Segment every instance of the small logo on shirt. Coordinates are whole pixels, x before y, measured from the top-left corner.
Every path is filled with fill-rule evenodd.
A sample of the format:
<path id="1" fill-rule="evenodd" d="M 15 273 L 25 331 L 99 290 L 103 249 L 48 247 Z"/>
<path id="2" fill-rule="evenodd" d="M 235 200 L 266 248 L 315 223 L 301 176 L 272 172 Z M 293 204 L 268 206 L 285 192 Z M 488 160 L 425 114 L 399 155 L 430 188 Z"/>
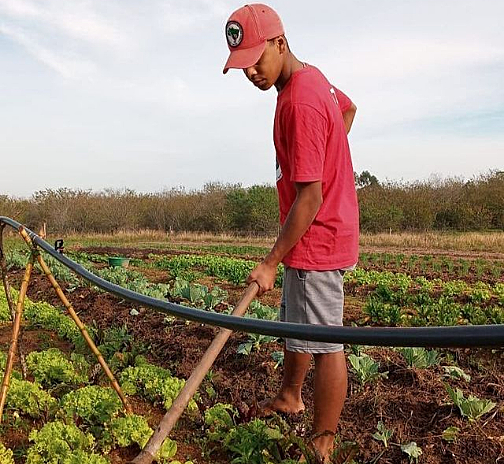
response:
<path id="1" fill-rule="evenodd" d="M 339 105 L 339 104 L 336 94 L 335 89 L 331 87 L 330 90 L 329 90 L 332 95 L 334 100 L 337 105 Z"/>
<path id="2" fill-rule="evenodd" d="M 238 47 L 242 41 L 243 37 L 243 29 L 239 22 L 233 21 L 229 21 L 226 26 L 226 38 L 228 43 L 230 47 Z"/>
<path id="3" fill-rule="evenodd" d="M 283 175 L 282 176 L 282 171 L 278 161 L 278 158 L 276 161 L 276 182 L 277 182 L 281 180 Z"/>

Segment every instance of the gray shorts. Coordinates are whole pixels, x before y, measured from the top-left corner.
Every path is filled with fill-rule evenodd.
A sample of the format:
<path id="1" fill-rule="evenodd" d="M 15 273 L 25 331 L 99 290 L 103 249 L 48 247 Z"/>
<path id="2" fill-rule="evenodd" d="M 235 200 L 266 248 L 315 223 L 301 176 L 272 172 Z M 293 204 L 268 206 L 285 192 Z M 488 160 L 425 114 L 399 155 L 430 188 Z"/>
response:
<path id="1" fill-rule="evenodd" d="M 309 324 L 342 326 L 344 298 L 343 287 L 343 278 L 344 270 L 317 271 L 309 271 L 286 267 L 284 273 L 282 300 L 280 314 L 280 320 L 286 322 Z M 293 339 L 285 339 L 287 351 L 312 354 L 338 352 L 343 350 L 343 344 L 308 341 Z"/>

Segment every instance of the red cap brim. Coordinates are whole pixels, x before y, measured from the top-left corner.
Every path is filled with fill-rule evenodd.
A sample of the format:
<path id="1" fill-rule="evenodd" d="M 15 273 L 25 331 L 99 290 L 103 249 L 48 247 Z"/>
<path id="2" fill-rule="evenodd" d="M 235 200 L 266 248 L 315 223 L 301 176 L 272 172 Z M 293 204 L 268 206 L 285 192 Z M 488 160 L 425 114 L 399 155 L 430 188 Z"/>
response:
<path id="1" fill-rule="evenodd" d="M 266 46 L 266 41 L 258 45 L 250 48 L 242 49 L 238 49 L 231 52 L 223 70 L 224 75 L 228 70 L 230 68 L 244 69 L 254 65 L 258 62 L 264 51 Z"/>

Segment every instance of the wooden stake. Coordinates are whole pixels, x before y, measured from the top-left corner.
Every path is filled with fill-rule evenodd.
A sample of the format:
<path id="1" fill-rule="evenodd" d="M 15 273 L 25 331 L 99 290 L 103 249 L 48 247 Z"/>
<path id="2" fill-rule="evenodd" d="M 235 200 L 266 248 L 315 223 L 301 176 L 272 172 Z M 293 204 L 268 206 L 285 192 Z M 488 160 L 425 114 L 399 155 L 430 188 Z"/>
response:
<path id="1" fill-rule="evenodd" d="M 10 286 L 8 279 L 7 266 L 3 246 L 3 232 L 5 224 L 0 225 L 0 266 L 2 277 L 3 284 L 7 302 L 9 309 L 11 313 L 11 317 L 12 323 L 14 323 L 16 311 L 13 303 L 11 295 Z M 27 369 L 25 357 L 22 348 L 22 325 L 18 336 L 18 349 L 19 357 L 21 365 L 23 379 L 26 380 L 27 376 Z"/>
<path id="2" fill-rule="evenodd" d="M 7 272 L 7 266 L 4 252 L 3 241 L 3 235 L 5 224 L 1 224 L 0 227 L 0 267 L 2 276 L 2 280 L 6 296 L 7 302 L 11 316 L 13 322 L 15 318 L 15 310 L 14 305 L 12 301 L 10 290 L 10 286 L 8 281 Z"/>
<path id="3" fill-rule="evenodd" d="M 112 386 L 116 391 L 120 398 L 128 414 L 132 414 L 132 409 L 119 384 L 93 341 L 90 337 L 86 328 L 76 313 L 73 307 L 63 292 L 61 288 L 55 279 L 47 265 L 40 254 L 39 252 L 37 255 L 37 260 L 43 271 L 49 280 L 61 301 L 76 324 L 86 342 L 97 359 L 103 370 L 109 379 Z M 19 232 L 25 241 L 30 247 L 34 247 L 33 243 L 25 230 L 22 226 L 19 231 Z"/>
<path id="4" fill-rule="evenodd" d="M 165 415 L 145 447 L 135 459 L 128 464 L 150 464 L 153 460 L 164 440 L 169 434 L 191 399 L 195 393 L 231 334 L 231 330 L 222 328 L 218 333 L 194 370 L 170 408 Z M 255 297 L 258 291 L 258 286 L 254 281 L 246 290 L 232 313 L 235 316 L 243 316 L 247 310 L 251 302 Z"/>
<path id="5" fill-rule="evenodd" d="M 23 309 L 24 305 L 24 301 L 34 263 L 34 253 L 32 252 L 28 261 L 19 294 L 17 304 L 13 326 L 13 331 L 11 343 L 8 354 L 0 394 L 0 422 L 1 424 L 3 411 L 6 400 L 12 370 L 17 346 Z"/>

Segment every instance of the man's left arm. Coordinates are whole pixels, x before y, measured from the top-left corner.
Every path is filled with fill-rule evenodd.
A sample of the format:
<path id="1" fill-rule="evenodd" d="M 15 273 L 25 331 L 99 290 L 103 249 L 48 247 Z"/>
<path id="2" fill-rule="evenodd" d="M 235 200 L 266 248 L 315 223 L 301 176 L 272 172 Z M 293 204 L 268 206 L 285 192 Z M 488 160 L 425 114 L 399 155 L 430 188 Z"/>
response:
<path id="1" fill-rule="evenodd" d="M 260 289 L 258 293 L 259 296 L 273 288 L 275 283 L 278 265 L 287 254 L 301 238 L 306 232 L 315 218 L 322 204 L 322 185 L 321 181 L 315 181 L 313 182 L 296 182 L 295 185 L 297 195 L 279 235 L 273 247 L 270 252 L 265 258 L 251 273 L 247 280 L 247 283 L 256 282 Z"/>
<path id="2" fill-rule="evenodd" d="M 355 104 L 353 102 L 350 107 L 344 112 L 342 114 L 347 134 L 349 133 L 356 113 L 357 108 Z"/>
<path id="3" fill-rule="evenodd" d="M 349 133 L 356 113 L 357 108 L 356 106 L 347 95 L 337 88 L 335 88 L 334 93 L 341 111 L 345 126 L 347 135 Z"/>

